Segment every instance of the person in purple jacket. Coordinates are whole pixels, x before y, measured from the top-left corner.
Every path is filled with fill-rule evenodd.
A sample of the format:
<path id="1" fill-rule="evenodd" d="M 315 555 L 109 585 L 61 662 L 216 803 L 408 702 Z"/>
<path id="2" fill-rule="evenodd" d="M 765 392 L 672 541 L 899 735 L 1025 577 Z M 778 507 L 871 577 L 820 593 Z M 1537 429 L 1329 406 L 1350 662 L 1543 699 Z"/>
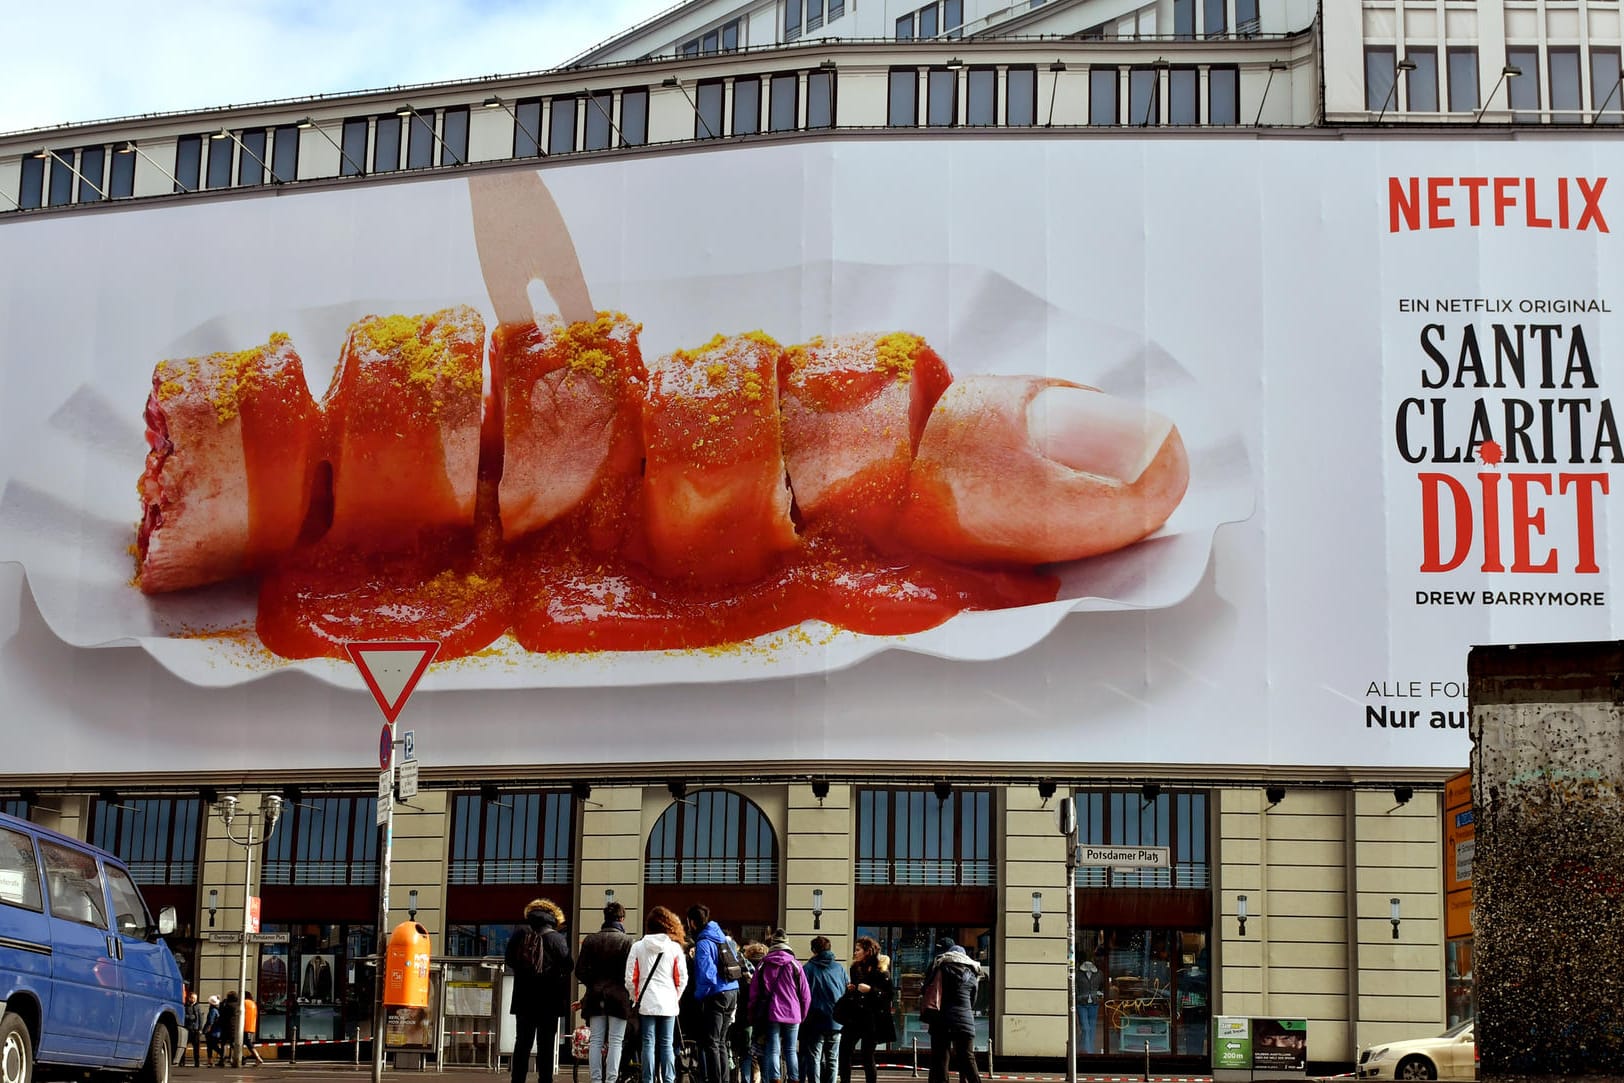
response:
<path id="1" fill-rule="evenodd" d="M 767 1083 L 776 1083 L 782 1078 L 796 1080 L 799 1069 L 797 1048 L 799 1024 L 806 1018 L 811 1005 L 811 991 L 806 975 L 789 944 L 783 929 L 777 929 L 769 940 L 769 950 L 757 970 L 750 989 L 750 1002 L 755 1024 L 766 1027 L 766 1058 L 764 1078 Z"/>

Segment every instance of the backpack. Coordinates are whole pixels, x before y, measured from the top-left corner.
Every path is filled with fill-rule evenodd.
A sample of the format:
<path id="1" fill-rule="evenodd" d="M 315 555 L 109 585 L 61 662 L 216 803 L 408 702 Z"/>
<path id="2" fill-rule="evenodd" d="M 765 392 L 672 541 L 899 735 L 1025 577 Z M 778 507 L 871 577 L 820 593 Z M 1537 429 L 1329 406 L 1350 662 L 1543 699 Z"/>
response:
<path id="1" fill-rule="evenodd" d="M 738 954 L 734 951 L 731 938 L 725 936 L 717 948 L 716 967 L 719 983 L 736 982 L 745 977 L 745 968 Z"/>

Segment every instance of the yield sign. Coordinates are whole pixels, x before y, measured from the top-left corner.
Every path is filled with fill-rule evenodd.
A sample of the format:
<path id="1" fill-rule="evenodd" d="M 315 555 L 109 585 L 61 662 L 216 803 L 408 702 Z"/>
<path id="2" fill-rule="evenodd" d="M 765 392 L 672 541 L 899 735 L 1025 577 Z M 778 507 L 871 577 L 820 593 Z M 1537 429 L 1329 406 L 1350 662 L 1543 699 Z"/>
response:
<path id="1" fill-rule="evenodd" d="M 352 641 L 345 644 L 346 652 L 359 670 L 367 686 L 389 723 L 393 723 L 401 712 L 420 679 L 437 653 L 440 643 L 432 641 Z"/>

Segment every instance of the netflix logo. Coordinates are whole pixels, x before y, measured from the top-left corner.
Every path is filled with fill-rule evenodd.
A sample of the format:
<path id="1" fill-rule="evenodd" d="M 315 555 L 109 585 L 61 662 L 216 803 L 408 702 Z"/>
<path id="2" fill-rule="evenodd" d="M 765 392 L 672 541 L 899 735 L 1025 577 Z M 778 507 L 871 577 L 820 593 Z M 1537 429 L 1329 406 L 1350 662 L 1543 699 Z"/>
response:
<path id="1" fill-rule="evenodd" d="M 1608 178 L 1560 177 L 1388 177 L 1389 232 L 1489 226 L 1610 232 L 1601 203 Z"/>

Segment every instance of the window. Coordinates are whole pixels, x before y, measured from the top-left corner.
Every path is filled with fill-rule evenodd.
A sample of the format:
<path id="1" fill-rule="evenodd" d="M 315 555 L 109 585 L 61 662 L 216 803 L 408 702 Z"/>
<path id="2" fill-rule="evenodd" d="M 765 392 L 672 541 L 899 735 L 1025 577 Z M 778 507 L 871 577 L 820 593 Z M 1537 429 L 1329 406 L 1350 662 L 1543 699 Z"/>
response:
<path id="1" fill-rule="evenodd" d="M 369 121 L 365 118 L 349 118 L 344 121 L 342 130 L 340 171 L 342 176 L 354 176 L 364 173 L 369 130 Z"/>
<path id="2" fill-rule="evenodd" d="M 834 127 L 835 109 L 835 72 L 828 70 L 817 70 L 809 73 L 807 77 L 807 107 L 806 126 L 810 129 Z"/>
<path id="3" fill-rule="evenodd" d="M 799 37 L 801 32 L 801 0 L 786 0 L 784 22 L 786 40 L 793 40 Z"/>
<path id="4" fill-rule="evenodd" d="M 1208 120 L 1211 125 L 1235 125 L 1240 123 L 1238 98 L 1239 78 L 1238 68 L 1214 66 L 1208 70 Z"/>
<path id="5" fill-rule="evenodd" d="M 735 19 L 728 22 L 721 27 L 721 47 L 723 51 L 735 51 L 739 46 L 739 20 Z"/>
<path id="6" fill-rule="evenodd" d="M 255 129 L 242 132 L 240 136 L 243 146 L 243 152 L 239 155 L 237 184 L 249 186 L 263 184 L 265 180 L 264 162 L 267 156 L 266 149 L 267 139 L 265 129 Z"/>
<path id="7" fill-rule="evenodd" d="M 681 55 L 685 57 L 698 56 L 701 43 L 699 39 L 693 39 L 683 44 L 681 48 Z"/>
<path id="8" fill-rule="evenodd" d="M 279 828 L 264 846 L 262 867 L 264 885 L 326 886 L 364 886 L 377 884 L 377 798 L 371 795 L 309 797 L 290 803 Z"/>
<path id="9" fill-rule="evenodd" d="M 931 69 L 927 75 L 927 125 L 934 127 L 951 127 L 958 123 L 957 97 L 958 73 L 953 69 Z"/>
<path id="10" fill-rule="evenodd" d="M 891 69 L 889 73 L 888 104 L 888 126 L 913 126 L 917 124 L 918 73 L 914 68 Z"/>
<path id="11" fill-rule="evenodd" d="M 1162 847 L 1169 848 L 1169 866 L 1152 868 L 1117 868 L 1095 865 L 1079 865 L 1076 875 L 1077 887 L 1205 889 L 1209 887 L 1208 842 L 1208 796 L 1205 792 L 1163 791 L 1147 801 L 1141 790 L 1080 791 L 1075 796 L 1079 843 L 1086 845 Z"/>
<path id="12" fill-rule="evenodd" d="M 407 118 L 407 169 L 429 168 L 433 166 L 436 146 L 434 126 L 436 118 L 433 112 L 426 113 L 414 112 Z"/>
<path id="13" fill-rule="evenodd" d="M 189 886 L 196 883 L 198 872 L 199 841 L 202 834 L 202 804 L 199 798 L 143 798 L 118 801 L 97 800 L 91 812 L 90 842 L 115 854 L 126 863 L 138 883 Z"/>
<path id="14" fill-rule="evenodd" d="M 539 138 L 541 127 L 542 106 L 540 98 L 518 100 L 515 107 L 514 158 L 538 156 L 541 152 Z"/>
<path id="15" fill-rule="evenodd" d="M 275 128 L 273 137 L 271 165 L 273 178 L 280 183 L 290 183 L 297 180 L 299 143 L 300 138 L 298 126 L 286 125 Z"/>
<path id="16" fill-rule="evenodd" d="M 72 164 L 76 152 L 71 149 L 61 149 L 53 152 L 50 162 L 49 204 L 53 206 L 65 205 L 71 202 L 76 178 L 73 173 Z"/>
<path id="17" fill-rule="evenodd" d="M 612 144 L 612 126 L 611 119 L 614 106 L 614 96 L 612 92 L 598 91 L 587 95 L 585 111 L 585 134 L 584 149 L 589 151 L 608 149 Z"/>
<path id="18" fill-rule="evenodd" d="M 734 135 L 754 134 L 760 131 L 761 92 L 762 84 L 760 78 L 751 76 L 738 78 L 733 85 L 732 131 Z"/>
<path id="19" fill-rule="evenodd" d="M 1113 68 L 1088 68 L 1088 123 L 1093 124 L 1121 124 L 1121 114 L 1117 107 L 1117 70 Z"/>
<path id="20" fill-rule="evenodd" d="M 1168 87 L 1169 96 L 1168 109 L 1168 123 L 1172 125 L 1194 125 L 1199 123 L 1200 117 L 1199 110 L 1198 75 L 1197 68 L 1177 67 L 1169 70 Z"/>
<path id="21" fill-rule="evenodd" d="M 1035 67 L 1010 67 L 1006 74 L 1005 105 L 1005 122 L 1012 126 L 1031 126 L 1036 124 L 1037 71 Z"/>
<path id="22" fill-rule="evenodd" d="M 805 0 L 806 6 L 804 21 L 804 26 L 808 31 L 820 28 L 823 24 L 823 0 Z"/>
<path id="23" fill-rule="evenodd" d="M 112 158 L 108 190 L 109 198 L 120 198 L 132 196 L 136 159 L 134 151 L 115 153 Z"/>
<path id="24" fill-rule="evenodd" d="M 831 23 L 844 15 L 844 0 L 829 0 L 827 19 Z"/>
<path id="25" fill-rule="evenodd" d="M 621 95 L 621 111 L 620 134 L 624 145 L 633 146 L 646 144 L 648 127 L 648 91 L 642 87 L 623 91 Z"/>
<path id="26" fill-rule="evenodd" d="M 1193 39 L 1195 35 L 1195 6 L 1196 0 L 1173 0 L 1173 33 L 1175 38 L 1183 40 Z"/>
<path id="27" fill-rule="evenodd" d="M 994 884 L 994 865 L 991 838 L 991 791 L 987 789 L 954 789 L 944 801 L 931 790 L 859 790 L 856 883 L 919 886 L 985 886 Z"/>
<path id="28" fill-rule="evenodd" d="M 52 915 L 58 918 L 104 929 L 107 925 L 104 889 L 96 860 L 91 854 L 41 838 L 39 849 L 44 861 L 45 877 Z"/>
<path id="29" fill-rule="evenodd" d="M 1130 123 L 1141 126 L 1160 125 L 1160 104 L 1158 99 L 1159 83 L 1159 72 L 1157 68 L 1130 68 L 1129 79 L 1129 113 Z"/>
<path id="30" fill-rule="evenodd" d="M 572 97 L 556 97 L 551 100 L 547 150 L 551 155 L 572 153 L 576 148 L 577 98 Z"/>
<path id="31" fill-rule="evenodd" d="M 395 171 L 400 168 L 402 131 L 401 118 L 393 114 L 386 114 L 376 117 L 374 124 L 372 171 L 377 172 Z"/>
<path id="32" fill-rule="evenodd" d="M 1590 54 L 1592 99 L 1595 104 L 1595 122 L 1599 124 L 1618 124 L 1624 121 L 1624 90 L 1621 86 L 1620 50 L 1592 47 Z"/>
<path id="33" fill-rule="evenodd" d="M 1407 111 L 1434 113 L 1439 111 L 1437 51 L 1431 48 L 1412 48 L 1406 48 L 1406 59 L 1415 64 L 1415 69 L 1407 73 Z"/>
<path id="34" fill-rule="evenodd" d="M 36 911 L 42 910 L 43 905 L 37 864 L 32 839 L 25 833 L 0 827 L 0 902 Z"/>
<path id="35" fill-rule="evenodd" d="M 1226 8 L 1228 0 L 1204 0 L 1203 30 L 1207 37 L 1215 37 L 1223 35 L 1227 29 L 1227 15 Z"/>
<path id="36" fill-rule="evenodd" d="M 1478 75 L 1478 50 L 1474 47 L 1452 47 L 1447 50 L 1449 107 L 1452 112 L 1475 112 L 1480 106 Z"/>
<path id="37" fill-rule="evenodd" d="M 154 925 L 139 891 L 123 871 L 113 866 L 106 866 L 105 871 L 111 899 L 115 930 L 122 935 L 144 940 Z"/>
<path id="38" fill-rule="evenodd" d="M 81 203 L 97 201 L 103 198 L 105 188 L 106 150 L 103 146 L 83 148 L 79 153 L 79 171 L 81 175 L 76 200 Z"/>
<path id="39" fill-rule="evenodd" d="M 469 131 L 469 111 L 467 107 L 444 109 L 441 155 L 441 165 L 461 165 L 467 162 Z"/>
<path id="40" fill-rule="evenodd" d="M 212 189 L 231 186 L 232 165 L 235 154 L 235 145 L 232 139 L 215 133 L 207 137 L 207 168 L 205 186 Z"/>
<path id="41" fill-rule="evenodd" d="M 697 84 L 695 94 L 695 113 L 694 138 L 715 138 L 723 135 L 724 90 L 725 84 L 720 80 L 704 80 Z"/>
<path id="42" fill-rule="evenodd" d="M 720 49 L 720 35 L 719 30 L 712 30 L 701 37 L 701 53 L 705 55 L 716 54 Z"/>
<path id="43" fill-rule="evenodd" d="M 1577 48 L 1562 48 L 1552 47 L 1548 49 L 1551 109 L 1559 111 L 1552 114 L 1552 123 L 1575 124 L 1581 123 L 1582 95 L 1580 72 L 1580 56 Z"/>
<path id="44" fill-rule="evenodd" d="M 1366 110 L 1379 113 L 1388 104 L 1394 90 L 1394 80 L 1396 60 L 1395 47 L 1367 47 L 1365 54 Z"/>
<path id="45" fill-rule="evenodd" d="M 944 0 L 943 7 L 943 26 L 947 37 L 951 39 L 962 38 L 963 8 L 962 0 Z"/>
<path id="46" fill-rule="evenodd" d="M 1540 85 L 1539 50 L 1534 46 L 1524 47 L 1511 47 L 1507 49 L 1507 61 L 1509 65 L 1520 69 L 1520 76 L 1506 78 L 1508 100 L 1515 122 L 1535 123 L 1539 121 L 1538 111 L 1541 107 Z"/>
<path id="47" fill-rule="evenodd" d="M 32 209 L 43 205 L 44 169 L 45 164 L 43 160 L 31 155 L 22 159 L 18 201 L 22 209 Z"/>
<path id="48" fill-rule="evenodd" d="M 1075 953 L 1080 965 L 1094 964 L 1094 977 L 1101 999 L 1091 1016 L 1079 1009 L 1082 1031 L 1078 1052 L 1084 1056 L 1156 1053 L 1191 1056 L 1206 1055 L 1210 1020 L 1211 964 L 1207 930 L 1198 928 L 1095 927 L 1078 929 Z"/>
<path id="49" fill-rule="evenodd" d="M 967 105 L 966 110 L 966 124 L 973 126 L 989 126 L 997 123 L 997 71 L 991 68 L 973 68 L 968 71 L 966 82 Z"/>
<path id="50" fill-rule="evenodd" d="M 670 806 L 658 819 L 649 836 L 646 854 L 646 879 L 649 884 L 776 884 L 778 868 L 776 833 L 759 807 L 741 795 L 723 790 L 701 790 Z"/>
<path id="51" fill-rule="evenodd" d="M 1249 36 L 1256 35 L 1260 30 L 1260 24 L 1258 0 L 1235 0 L 1236 25 L 1235 29 L 1238 34 Z"/>
<path id="52" fill-rule="evenodd" d="M 573 798 L 570 793 L 549 791 L 503 792 L 500 800 L 487 800 L 479 794 L 457 794 L 453 800 L 448 879 L 450 885 L 519 885 L 539 883 L 568 883 L 572 880 Z"/>
<path id="53" fill-rule="evenodd" d="M 895 22 L 895 39 L 899 41 L 914 39 L 914 17 L 912 13 L 897 18 Z"/>
<path id="54" fill-rule="evenodd" d="M 27 799 L 19 797 L 0 799 L 0 813 L 24 820 L 28 820 L 29 803 Z"/>
<path id="55" fill-rule="evenodd" d="M 772 75 L 770 82 L 769 119 L 769 130 L 774 131 L 794 130 L 797 126 L 798 100 L 798 75 L 791 73 Z"/>
<path id="56" fill-rule="evenodd" d="M 177 191 L 198 191 L 201 163 L 201 149 L 202 137 L 197 135 L 181 136 L 177 141 L 175 167 Z"/>
<path id="57" fill-rule="evenodd" d="M 916 34 L 918 38 L 928 40 L 938 36 L 938 12 L 935 4 L 931 4 L 919 10 L 917 14 L 917 29 Z"/>

